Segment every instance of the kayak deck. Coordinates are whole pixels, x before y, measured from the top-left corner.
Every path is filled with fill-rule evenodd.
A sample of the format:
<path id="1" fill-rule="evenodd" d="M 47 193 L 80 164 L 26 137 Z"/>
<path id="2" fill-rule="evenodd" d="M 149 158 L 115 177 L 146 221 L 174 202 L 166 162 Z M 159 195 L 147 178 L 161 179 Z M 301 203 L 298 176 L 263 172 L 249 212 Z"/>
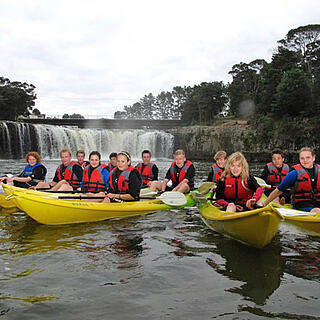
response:
<path id="1" fill-rule="evenodd" d="M 200 203 L 200 211 L 202 219 L 209 228 L 217 232 L 227 236 L 247 245 L 257 248 L 262 248 L 271 242 L 278 230 L 281 219 L 281 215 L 271 206 L 249 211 L 232 213 L 223 211 L 213 205 L 210 201 Z"/>

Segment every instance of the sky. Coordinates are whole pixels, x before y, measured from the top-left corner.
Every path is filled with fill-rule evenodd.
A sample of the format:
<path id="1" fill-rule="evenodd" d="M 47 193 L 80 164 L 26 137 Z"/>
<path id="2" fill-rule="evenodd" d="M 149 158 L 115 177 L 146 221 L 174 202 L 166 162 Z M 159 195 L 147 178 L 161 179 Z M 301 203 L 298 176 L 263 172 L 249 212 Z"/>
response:
<path id="1" fill-rule="evenodd" d="M 77 113 L 90 117 L 101 116 L 112 118 L 115 111 L 123 111 L 123 107 L 137 102 L 146 94 L 158 95 L 162 91 L 172 91 L 174 86 L 193 86 L 202 82 L 222 81 L 226 83 L 232 80 L 228 73 L 234 64 L 242 62 L 248 63 L 256 59 L 264 59 L 269 62 L 277 47 L 277 41 L 284 38 L 289 30 L 305 25 L 319 23 L 320 11 L 319 0 L 272 0 L 265 1 L 235 0 L 218 1 L 214 0 L 120 0 L 116 1 L 102 0 L 53 0 L 0 0 L 0 76 L 8 78 L 12 81 L 26 82 L 36 86 L 37 99 L 35 107 L 47 115 L 59 115 Z"/>

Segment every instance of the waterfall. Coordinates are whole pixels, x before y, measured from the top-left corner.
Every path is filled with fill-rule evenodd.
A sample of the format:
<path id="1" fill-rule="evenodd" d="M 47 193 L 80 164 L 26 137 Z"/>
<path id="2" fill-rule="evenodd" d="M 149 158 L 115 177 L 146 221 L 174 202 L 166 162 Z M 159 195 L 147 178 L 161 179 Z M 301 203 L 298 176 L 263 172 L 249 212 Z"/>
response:
<path id="1" fill-rule="evenodd" d="M 171 158 L 174 145 L 174 136 L 161 130 L 135 129 L 126 130 L 114 129 L 81 129 L 72 127 L 68 127 L 45 125 L 6 121 L 0 123 L 0 158 L 23 158 L 28 151 L 38 151 L 43 158 L 48 159 L 55 159 L 59 158 L 59 153 L 61 149 L 68 148 L 72 151 L 74 157 L 77 150 L 83 149 L 88 157 L 91 151 L 96 150 L 100 152 L 103 159 L 108 159 L 110 153 L 125 150 L 129 152 L 133 159 L 140 159 L 142 150 L 146 149 L 150 150 L 154 158 Z"/>

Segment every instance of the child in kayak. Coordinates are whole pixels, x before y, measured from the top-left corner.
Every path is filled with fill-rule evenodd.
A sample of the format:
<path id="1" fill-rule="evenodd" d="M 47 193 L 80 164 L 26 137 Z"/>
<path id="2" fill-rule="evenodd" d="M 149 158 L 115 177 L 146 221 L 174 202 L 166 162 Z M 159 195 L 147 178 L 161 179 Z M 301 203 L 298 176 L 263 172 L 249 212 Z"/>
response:
<path id="1" fill-rule="evenodd" d="M 280 149 L 276 149 L 272 151 L 272 162 L 267 163 L 264 168 L 263 173 L 262 171 L 261 178 L 268 184 L 272 186 L 268 188 L 265 188 L 264 192 L 266 196 L 269 196 L 272 191 L 282 182 L 285 176 L 289 173 L 290 169 L 288 164 L 284 163 L 285 158 L 283 153 Z M 274 201 L 278 203 L 284 204 L 286 202 L 290 203 L 290 193 L 287 189 L 281 198 L 277 197 Z"/>
<path id="2" fill-rule="evenodd" d="M 194 185 L 195 169 L 193 163 L 189 160 L 186 159 L 185 153 L 182 149 L 177 149 L 173 155 L 174 159 L 171 165 L 166 174 L 165 178 L 162 183 L 159 181 L 153 181 L 150 186 L 150 190 L 153 191 L 159 190 L 163 192 L 166 191 L 177 191 L 182 193 L 186 193 L 193 189 Z M 166 186 L 171 179 L 172 183 L 172 187 Z"/>
<path id="3" fill-rule="evenodd" d="M 129 153 L 125 151 L 122 151 L 117 154 L 117 167 L 113 170 L 111 172 L 109 176 L 109 188 L 106 196 L 102 202 L 116 202 L 131 201 L 135 201 L 139 200 L 140 191 L 142 183 L 142 179 L 138 171 L 131 164 L 131 157 Z"/>
<path id="4" fill-rule="evenodd" d="M 263 194 L 263 190 L 259 185 L 253 175 L 250 175 L 247 161 L 243 154 L 239 152 L 235 152 L 228 158 L 225 169 L 220 179 L 217 184 L 216 193 L 216 201 L 217 205 L 222 206 L 226 211 L 231 212 L 251 210 L 255 204 L 257 204 Z"/>
<path id="5" fill-rule="evenodd" d="M 32 151 L 33 152 L 28 152 L 26 156 L 26 160 L 27 164 L 24 169 L 18 176 L 4 177 L 0 177 L 0 182 L 6 183 L 12 185 L 23 188 L 29 188 L 36 185 L 40 182 L 45 180 L 46 175 L 47 171 L 46 167 L 41 163 L 41 158 L 38 152 Z"/>
<path id="6" fill-rule="evenodd" d="M 227 159 L 227 154 L 226 152 L 221 150 L 221 151 L 216 152 L 216 153 L 214 156 L 215 163 L 211 166 L 210 171 L 208 176 L 207 181 L 217 183 L 221 176 L 225 167 Z"/>
<path id="7" fill-rule="evenodd" d="M 143 150 L 142 153 L 142 162 L 138 163 L 135 168 L 138 170 L 142 178 L 142 188 L 146 188 L 150 186 L 152 182 L 153 181 L 157 181 L 158 179 L 158 168 L 156 164 L 152 162 L 151 161 L 151 152 L 148 150 Z"/>

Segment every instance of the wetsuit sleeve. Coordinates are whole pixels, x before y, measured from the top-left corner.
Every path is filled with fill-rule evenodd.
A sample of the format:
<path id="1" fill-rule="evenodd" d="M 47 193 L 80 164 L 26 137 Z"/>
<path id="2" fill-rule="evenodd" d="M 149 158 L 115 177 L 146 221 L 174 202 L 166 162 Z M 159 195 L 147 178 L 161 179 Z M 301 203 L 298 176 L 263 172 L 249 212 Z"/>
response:
<path id="1" fill-rule="evenodd" d="M 217 183 L 216 194 L 216 203 L 220 206 L 225 207 L 229 204 L 224 198 L 225 181 L 220 180 L 219 179 Z"/>
<path id="2" fill-rule="evenodd" d="M 104 177 L 105 184 L 107 191 L 109 188 L 109 177 L 110 173 L 109 172 L 106 168 L 102 170 L 102 174 Z"/>
<path id="3" fill-rule="evenodd" d="M 140 175 L 138 171 L 134 171 L 130 174 L 129 181 L 129 193 L 135 200 L 139 200 L 140 191 L 142 182 Z"/>
<path id="4" fill-rule="evenodd" d="M 34 169 L 34 173 L 31 176 L 32 179 L 43 180 L 45 180 L 46 175 L 47 171 L 45 167 L 43 166 L 39 166 Z"/>
<path id="5" fill-rule="evenodd" d="M 158 171 L 159 171 L 157 166 L 155 164 L 152 168 L 152 170 L 154 178 L 153 180 L 156 181 L 158 180 Z"/>
<path id="6" fill-rule="evenodd" d="M 193 182 L 194 181 L 195 173 L 195 169 L 194 165 L 191 165 L 188 170 L 186 174 L 185 178 L 189 180 L 189 182 Z"/>
<path id="7" fill-rule="evenodd" d="M 170 169 L 171 168 L 169 168 L 166 174 L 165 179 L 171 180 Z"/>
<path id="8" fill-rule="evenodd" d="M 296 170 L 292 170 L 284 177 L 283 181 L 279 184 L 277 188 L 281 191 L 283 192 L 287 189 L 291 187 L 296 182 L 297 178 L 297 172 Z"/>
<path id="9" fill-rule="evenodd" d="M 79 181 L 82 181 L 83 174 L 83 170 L 82 167 L 78 166 L 79 165 L 74 165 L 72 171 L 73 169 L 73 173 L 75 174 Z"/>
<path id="10" fill-rule="evenodd" d="M 208 176 L 207 181 L 211 182 L 215 182 L 213 180 L 213 171 L 211 167 L 210 166 L 210 171 Z"/>
<path id="11" fill-rule="evenodd" d="M 265 181 L 267 181 L 267 179 L 269 175 L 269 173 L 267 165 L 264 167 L 264 168 L 262 173 L 260 177 Z"/>

